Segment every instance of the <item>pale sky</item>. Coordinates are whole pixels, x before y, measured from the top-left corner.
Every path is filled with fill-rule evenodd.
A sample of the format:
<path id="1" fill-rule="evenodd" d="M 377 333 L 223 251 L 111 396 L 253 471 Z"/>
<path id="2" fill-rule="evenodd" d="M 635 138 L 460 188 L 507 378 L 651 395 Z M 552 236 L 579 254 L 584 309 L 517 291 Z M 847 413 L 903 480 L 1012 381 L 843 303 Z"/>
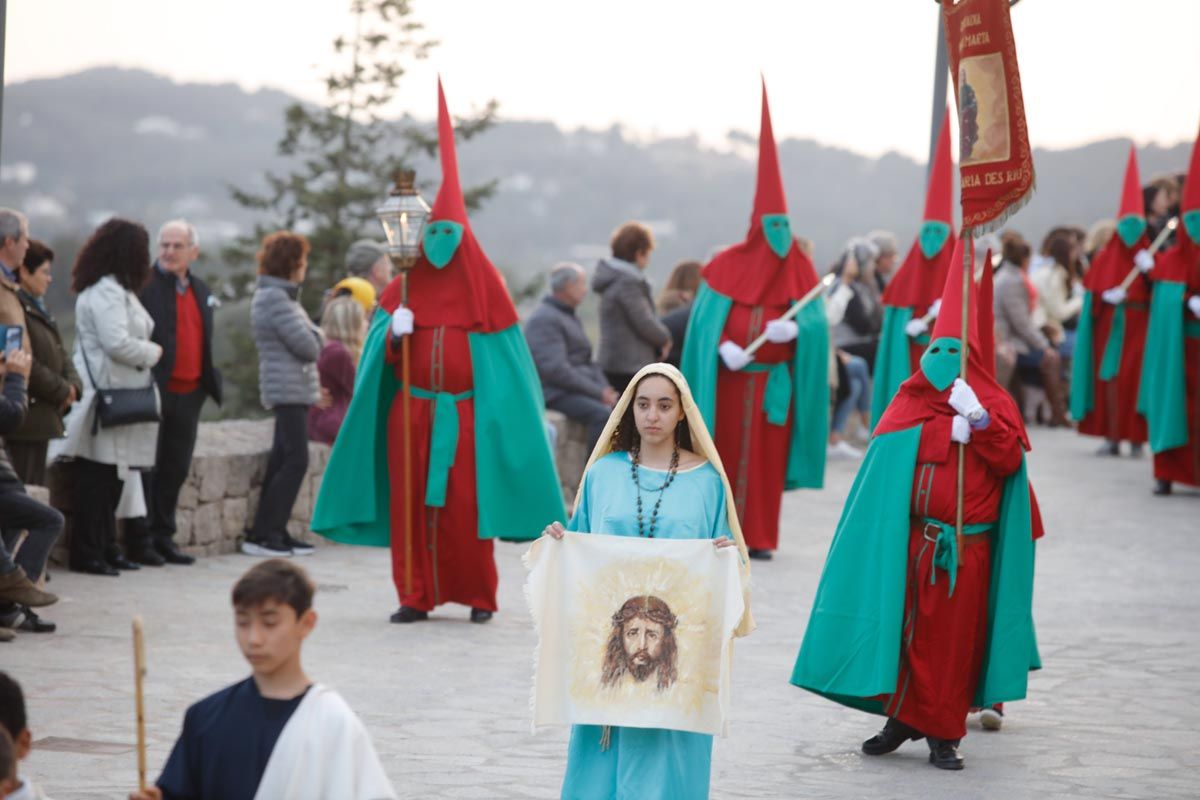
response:
<path id="1" fill-rule="evenodd" d="M 621 125 L 642 137 L 695 134 L 718 145 L 731 127 L 757 132 L 759 71 L 766 75 L 777 137 L 809 137 L 873 156 L 894 149 L 924 161 L 927 152 L 937 8 L 932 0 L 554 0 L 414 0 L 416 14 L 443 44 L 406 76 L 397 108 L 429 119 L 435 112 L 435 75 L 442 72 L 452 110 L 464 112 L 494 97 L 506 118 L 550 120 L 567 127 Z M 275 87 L 312 100 L 322 97 L 321 77 L 332 61 L 331 40 L 349 29 L 348 0 L 9 0 L 5 81 L 52 76 L 103 64 L 146 68 L 180 81 L 235 82 L 247 88 Z M 1140 144 L 1191 141 L 1200 125 L 1200 0 L 1025 0 L 1012 10 L 1029 127 L 1034 145 L 1057 148 L 1110 137 L 1131 137 Z"/>

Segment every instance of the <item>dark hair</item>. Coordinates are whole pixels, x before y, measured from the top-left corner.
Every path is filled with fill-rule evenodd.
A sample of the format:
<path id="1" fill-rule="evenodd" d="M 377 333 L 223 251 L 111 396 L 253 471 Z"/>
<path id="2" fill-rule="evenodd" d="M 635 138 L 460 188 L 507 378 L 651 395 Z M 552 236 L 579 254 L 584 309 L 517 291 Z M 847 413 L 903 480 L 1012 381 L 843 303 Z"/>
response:
<path id="1" fill-rule="evenodd" d="M 685 260 L 676 264 L 666 282 L 659 297 L 658 303 L 659 313 L 666 313 L 689 302 L 689 297 L 693 299 L 698 291 L 701 283 L 702 264 L 698 261 L 692 260 Z"/>
<path id="2" fill-rule="evenodd" d="M 1006 232 L 1002 238 L 1002 259 L 1020 268 L 1032 253 L 1030 246 L 1019 234 L 1012 232 Z"/>
<path id="3" fill-rule="evenodd" d="M 674 631 L 679 620 L 671 611 L 667 603 L 654 595 L 639 595 L 628 599 L 611 618 L 612 629 L 607 643 L 601 681 L 603 686 L 612 686 L 628 671 L 622 639 L 623 628 L 626 624 L 640 617 L 648 620 L 663 627 L 663 640 L 657 671 L 656 688 L 661 691 L 668 688 L 678 679 L 677 648 Z"/>
<path id="4" fill-rule="evenodd" d="M 16 777 L 16 770 L 17 762 L 14 742 L 7 732 L 0 730 L 0 781 L 7 781 Z"/>
<path id="5" fill-rule="evenodd" d="M 654 240 L 650 229 L 641 223 L 633 222 L 627 222 L 618 228 L 614 233 L 610 241 L 611 252 L 613 257 L 632 263 L 638 255 L 654 247 Z"/>
<path id="6" fill-rule="evenodd" d="M 5 730 L 14 741 L 27 727 L 26 709 L 22 690 L 19 684 L 7 673 L 0 670 L 0 730 Z"/>
<path id="7" fill-rule="evenodd" d="M 98 227 L 79 251 L 72 269 L 72 290 L 78 294 L 108 275 L 112 275 L 126 290 L 137 292 L 144 286 L 150 275 L 151 262 L 149 253 L 150 239 L 146 228 L 137 222 L 121 218 L 112 218 Z"/>
<path id="8" fill-rule="evenodd" d="M 315 587 L 304 569 L 282 559 L 272 559 L 262 562 L 248 570 L 233 587 L 231 594 L 232 605 L 238 610 L 249 610 L 272 600 L 292 607 L 298 617 L 311 608 Z"/>
<path id="9" fill-rule="evenodd" d="M 20 265 L 20 269 L 31 275 L 35 273 L 39 267 L 48 262 L 53 261 L 54 257 L 53 251 L 45 244 L 39 240 L 31 238 L 22 264 Z"/>
<path id="10" fill-rule="evenodd" d="M 257 255 L 258 275 L 267 275 L 287 280 L 294 275 L 301 261 L 310 251 L 310 244 L 304 236 L 286 231 L 278 231 L 265 237 Z"/>
<path id="11" fill-rule="evenodd" d="M 1074 243 L 1068 234 L 1063 233 L 1056 236 L 1050 240 L 1046 249 L 1046 255 L 1052 258 L 1057 266 L 1070 274 L 1073 268 L 1071 255 L 1074 248 Z"/>
<path id="12" fill-rule="evenodd" d="M 613 435 L 611 447 L 615 451 L 631 451 L 640 447 L 640 435 L 637 430 L 634 414 L 634 403 L 631 399 Z M 677 443 L 681 449 L 693 450 L 693 443 L 689 425 L 686 416 L 677 423 L 675 434 Z M 644 381 L 652 377 L 662 377 L 670 382 L 676 393 L 678 401 L 682 407 L 682 397 L 674 381 L 662 373 L 654 372 L 644 376 L 634 385 L 633 396 L 635 400 L 637 390 Z"/>

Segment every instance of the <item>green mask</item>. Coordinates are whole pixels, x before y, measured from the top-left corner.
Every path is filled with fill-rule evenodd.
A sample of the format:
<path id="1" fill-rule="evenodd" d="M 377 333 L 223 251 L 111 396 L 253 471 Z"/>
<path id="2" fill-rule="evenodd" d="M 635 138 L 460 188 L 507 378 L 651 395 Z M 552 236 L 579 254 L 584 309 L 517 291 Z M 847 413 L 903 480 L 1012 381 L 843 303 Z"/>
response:
<path id="1" fill-rule="evenodd" d="M 1200 209 L 1186 211 L 1182 213 L 1182 220 L 1185 231 L 1191 240 L 1196 244 L 1200 244 Z"/>
<path id="2" fill-rule="evenodd" d="M 781 259 L 785 258 L 790 250 L 793 241 L 788 217 L 784 214 L 764 214 L 760 219 L 767 242 L 772 251 Z"/>
<path id="3" fill-rule="evenodd" d="M 922 372 L 935 389 L 942 391 L 949 387 L 959 374 L 961 343 L 959 338 L 941 337 L 932 341 L 920 360 L 920 367 Z"/>
<path id="4" fill-rule="evenodd" d="M 423 250 L 428 261 L 436 268 L 440 269 L 446 266 L 453 257 L 461 242 L 464 234 L 464 226 L 459 223 L 447 220 L 437 220 L 428 222 L 423 231 Z"/>
<path id="5" fill-rule="evenodd" d="M 950 232 L 950 227 L 947 223 L 939 221 L 926 221 L 921 226 L 918 239 L 919 246 L 925 258 L 932 259 L 940 252 L 948 239 Z"/>
<path id="6" fill-rule="evenodd" d="M 1146 222 L 1144 217 L 1136 215 L 1130 214 L 1119 219 L 1116 225 L 1117 234 L 1127 247 L 1131 248 L 1141 237 L 1146 228 Z"/>

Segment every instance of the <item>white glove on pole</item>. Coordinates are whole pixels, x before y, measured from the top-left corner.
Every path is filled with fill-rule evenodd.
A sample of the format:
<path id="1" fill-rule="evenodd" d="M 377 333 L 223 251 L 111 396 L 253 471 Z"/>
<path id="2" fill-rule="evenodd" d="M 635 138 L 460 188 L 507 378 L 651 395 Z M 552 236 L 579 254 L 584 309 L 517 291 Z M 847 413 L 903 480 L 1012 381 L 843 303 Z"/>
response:
<path id="1" fill-rule="evenodd" d="M 1188 299 L 1187 304 L 1193 315 L 1200 317 L 1200 295 L 1194 295 Z"/>
<path id="2" fill-rule="evenodd" d="M 1150 272 L 1153 268 L 1155 264 L 1154 256 L 1146 249 L 1139 250 L 1134 258 L 1134 263 L 1138 270 L 1144 274 Z"/>
<path id="3" fill-rule="evenodd" d="M 956 378 L 952 387 L 948 402 L 956 412 L 964 417 L 969 417 L 984 410 L 972 388 L 960 378 Z"/>
<path id="4" fill-rule="evenodd" d="M 742 369 L 750 363 L 752 359 L 742 347 L 731 341 L 726 341 L 721 344 L 718 349 L 719 354 L 726 367 L 732 371 L 738 371 Z"/>
<path id="5" fill-rule="evenodd" d="M 969 443 L 971 436 L 971 429 L 969 421 L 963 415 L 955 415 L 952 420 L 951 441 L 964 444 Z"/>
<path id="6" fill-rule="evenodd" d="M 781 344 L 789 343 L 798 337 L 799 330 L 798 323 L 792 320 L 775 319 L 767 322 L 764 332 L 768 341 L 772 343 Z"/>
<path id="7" fill-rule="evenodd" d="M 1127 294 L 1125 290 L 1119 286 L 1103 291 L 1101 296 L 1103 301 L 1113 305 L 1117 305 L 1122 303 L 1126 300 Z"/>
<path id="8" fill-rule="evenodd" d="M 414 315 L 412 311 L 406 307 L 400 306 L 393 312 L 391 324 L 391 331 L 394 337 L 398 338 L 412 333 L 414 329 Z"/>
<path id="9" fill-rule="evenodd" d="M 928 332 L 928 324 L 921 318 L 916 318 L 909 321 L 905 327 L 905 332 L 907 336 L 914 338 L 918 337 Z"/>
<path id="10" fill-rule="evenodd" d="M 939 314 L 942 301 L 939 297 L 933 302 L 925 316 L 936 318 Z"/>

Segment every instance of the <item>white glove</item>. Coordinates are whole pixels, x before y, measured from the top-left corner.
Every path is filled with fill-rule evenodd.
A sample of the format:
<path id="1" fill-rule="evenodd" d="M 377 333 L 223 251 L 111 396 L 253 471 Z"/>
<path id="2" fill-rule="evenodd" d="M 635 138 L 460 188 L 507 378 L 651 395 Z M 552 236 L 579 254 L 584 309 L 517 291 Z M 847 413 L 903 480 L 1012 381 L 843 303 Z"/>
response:
<path id="1" fill-rule="evenodd" d="M 1188 299 L 1187 304 L 1193 315 L 1200 317 L 1200 295 L 1194 295 Z"/>
<path id="2" fill-rule="evenodd" d="M 742 347 L 731 341 L 726 341 L 721 344 L 718 349 L 719 354 L 726 367 L 733 371 L 741 370 L 751 362 L 752 358 Z"/>
<path id="3" fill-rule="evenodd" d="M 959 414 L 965 417 L 969 417 L 976 413 L 984 410 L 972 388 L 960 378 L 956 378 L 952 387 L 948 402 L 951 407 Z"/>
<path id="4" fill-rule="evenodd" d="M 398 338 L 412 333 L 414 329 L 414 315 L 412 311 L 406 307 L 400 306 L 393 312 L 391 324 L 391 331 L 393 335 Z"/>
<path id="5" fill-rule="evenodd" d="M 928 332 L 928 324 L 921 318 L 916 318 L 909 321 L 905 327 L 905 332 L 907 336 L 914 338 L 918 337 Z"/>
<path id="6" fill-rule="evenodd" d="M 1127 294 L 1125 289 L 1118 286 L 1107 290 L 1103 291 L 1101 296 L 1103 301 L 1110 304 L 1117 305 L 1123 303 L 1126 299 Z"/>
<path id="7" fill-rule="evenodd" d="M 955 415 L 952 420 L 951 441 L 965 444 L 970 442 L 971 434 L 971 429 L 970 424 L 966 417 L 959 415 Z"/>
<path id="8" fill-rule="evenodd" d="M 777 344 L 783 344 L 791 342 L 797 338 L 799 331 L 798 325 L 794 320 L 775 319 L 768 322 L 765 327 L 765 334 L 768 341 Z"/>
<path id="9" fill-rule="evenodd" d="M 1155 264 L 1154 256 L 1146 249 L 1142 249 L 1136 253 L 1134 260 L 1134 264 L 1140 272 L 1144 274 L 1150 272 L 1153 268 Z"/>
<path id="10" fill-rule="evenodd" d="M 939 314 L 942 301 L 941 298 L 937 298 L 931 305 L 926 315 L 932 318 L 936 318 Z"/>

